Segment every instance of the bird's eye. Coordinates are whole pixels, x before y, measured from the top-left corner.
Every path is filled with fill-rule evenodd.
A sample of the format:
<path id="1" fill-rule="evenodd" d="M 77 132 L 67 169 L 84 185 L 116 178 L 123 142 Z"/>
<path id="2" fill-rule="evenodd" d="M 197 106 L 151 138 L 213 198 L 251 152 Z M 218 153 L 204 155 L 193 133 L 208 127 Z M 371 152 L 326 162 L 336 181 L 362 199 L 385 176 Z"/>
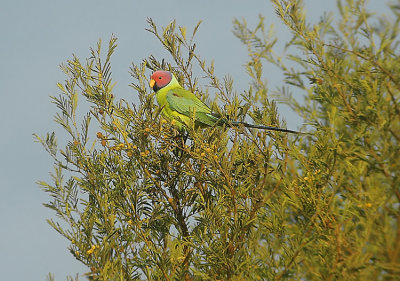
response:
<path id="1" fill-rule="evenodd" d="M 159 77 L 159 80 L 163 79 L 161 78 L 163 77 Z"/>

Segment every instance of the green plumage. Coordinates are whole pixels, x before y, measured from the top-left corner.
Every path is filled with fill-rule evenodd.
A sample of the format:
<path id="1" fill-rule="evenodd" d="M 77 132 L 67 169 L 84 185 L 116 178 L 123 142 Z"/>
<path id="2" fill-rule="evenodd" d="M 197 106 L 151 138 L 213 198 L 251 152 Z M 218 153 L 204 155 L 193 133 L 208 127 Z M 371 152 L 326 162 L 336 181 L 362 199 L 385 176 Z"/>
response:
<path id="1" fill-rule="evenodd" d="M 191 122 L 191 118 L 194 118 L 195 124 L 201 126 L 214 126 L 220 119 L 217 115 L 212 113 L 210 108 L 191 92 L 181 87 L 175 77 L 173 75 L 172 78 L 168 85 L 156 91 L 156 98 L 159 105 L 161 106 L 163 115 L 172 120 L 176 120 L 176 125 L 181 129 L 184 125 L 189 126 Z"/>

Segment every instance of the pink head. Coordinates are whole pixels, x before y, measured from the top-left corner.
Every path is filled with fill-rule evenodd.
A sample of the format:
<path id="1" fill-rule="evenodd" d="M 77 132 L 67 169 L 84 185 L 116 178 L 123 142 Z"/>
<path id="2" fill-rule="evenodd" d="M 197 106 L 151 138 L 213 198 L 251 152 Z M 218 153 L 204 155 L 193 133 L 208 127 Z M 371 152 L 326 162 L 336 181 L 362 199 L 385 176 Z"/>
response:
<path id="1" fill-rule="evenodd" d="M 150 82 L 150 87 L 152 87 L 155 92 L 156 92 L 169 84 L 173 78 L 173 75 L 168 71 L 158 70 L 152 74 Z"/>

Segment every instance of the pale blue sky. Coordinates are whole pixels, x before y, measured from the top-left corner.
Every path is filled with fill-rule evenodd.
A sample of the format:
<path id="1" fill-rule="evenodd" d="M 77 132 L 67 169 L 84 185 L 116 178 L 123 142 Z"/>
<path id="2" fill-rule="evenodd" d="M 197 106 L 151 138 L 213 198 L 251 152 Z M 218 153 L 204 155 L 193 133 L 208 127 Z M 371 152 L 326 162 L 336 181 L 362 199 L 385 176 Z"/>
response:
<path id="1" fill-rule="evenodd" d="M 152 35 L 144 30 L 147 26 L 145 18 L 150 17 L 158 24 L 163 26 L 175 18 L 178 25 L 185 26 L 190 30 L 199 20 L 203 20 L 196 42 L 200 55 L 209 61 L 214 59 L 217 75 L 229 74 L 234 78 L 237 89 L 243 89 L 248 81 L 243 66 L 246 60 L 246 48 L 232 35 L 232 21 L 235 17 L 244 18 L 250 23 L 255 24 L 260 13 L 264 15 L 268 24 L 279 22 L 269 0 L 213 0 L 191 1 L 176 0 L 164 1 L 157 0 L 149 1 L 128 0 L 115 1 L 93 0 L 78 1 L 40 0 L 2 0 L 0 7 L 0 32 L 1 36 L 0 53 L 0 117 L 0 127 L 2 134 L 0 141 L 0 220 L 0 279 L 5 280 L 45 280 L 48 271 L 54 273 L 57 280 L 65 280 L 65 276 L 87 271 L 67 250 L 68 243 L 46 223 L 45 219 L 55 215 L 41 205 L 49 198 L 34 182 L 49 179 L 48 173 L 52 168 L 52 161 L 39 144 L 33 142 L 32 133 L 43 135 L 48 131 L 62 131 L 52 120 L 57 108 L 50 102 L 49 95 L 58 95 L 57 82 L 62 82 L 64 77 L 58 66 L 75 54 L 82 58 L 89 56 L 89 47 L 94 47 L 100 37 L 106 44 L 113 32 L 118 38 L 118 46 L 112 61 L 113 79 L 118 83 L 114 93 L 135 100 L 133 90 L 128 86 L 132 81 L 128 72 L 131 62 L 137 63 L 152 54 L 161 59 L 165 52 Z M 335 10 L 335 0 L 305 0 L 309 16 L 316 20 L 325 11 Z M 295 129 L 300 123 L 294 116 L 285 111 L 280 111 L 281 116 L 285 117 L 289 128 Z M 280 77 L 271 69 L 268 79 L 279 85 Z M 378 10 L 384 1 L 371 0 L 371 7 Z M 278 28 L 278 34 L 284 41 L 288 39 L 288 32 Z"/>

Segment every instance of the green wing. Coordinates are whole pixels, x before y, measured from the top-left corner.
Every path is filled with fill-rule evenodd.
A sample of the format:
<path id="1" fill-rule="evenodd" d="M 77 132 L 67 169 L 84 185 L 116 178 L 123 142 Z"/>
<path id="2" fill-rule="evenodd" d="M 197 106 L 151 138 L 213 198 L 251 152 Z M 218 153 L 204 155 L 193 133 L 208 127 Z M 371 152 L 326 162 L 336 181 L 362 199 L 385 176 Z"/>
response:
<path id="1" fill-rule="evenodd" d="M 166 95 L 166 99 L 168 104 L 171 109 L 175 111 L 188 117 L 192 117 L 194 114 L 195 121 L 207 126 L 214 126 L 221 118 L 217 115 L 212 113 L 210 108 L 205 104 L 191 92 L 186 90 L 182 88 L 176 88 L 168 91 Z"/>

